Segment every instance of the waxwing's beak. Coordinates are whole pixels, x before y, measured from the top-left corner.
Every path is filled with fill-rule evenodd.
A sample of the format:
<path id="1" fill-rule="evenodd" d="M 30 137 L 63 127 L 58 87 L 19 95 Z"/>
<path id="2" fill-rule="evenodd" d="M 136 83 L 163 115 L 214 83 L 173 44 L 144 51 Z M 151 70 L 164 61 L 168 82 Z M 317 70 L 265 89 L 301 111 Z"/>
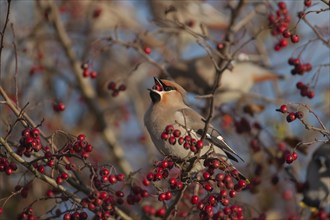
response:
<path id="1" fill-rule="evenodd" d="M 159 78 L 155 77 L 154 78 L 154 83 L 155 81 L 154 89 L 158 91 L 163 91 L 164 89 L 164 84 Z"/>
<path id="2" fill-rule="evenodd" d="M 162 81 L 156 77 L 154 77 L 154 80 L 155 84 L 152 89 L 147 89 L 149 90 L 151 99 L 153 103 L 156 103 L 160 101 L 161 100 L 161 96 L 159 92 L 164 90 L 164 85 Z"/>

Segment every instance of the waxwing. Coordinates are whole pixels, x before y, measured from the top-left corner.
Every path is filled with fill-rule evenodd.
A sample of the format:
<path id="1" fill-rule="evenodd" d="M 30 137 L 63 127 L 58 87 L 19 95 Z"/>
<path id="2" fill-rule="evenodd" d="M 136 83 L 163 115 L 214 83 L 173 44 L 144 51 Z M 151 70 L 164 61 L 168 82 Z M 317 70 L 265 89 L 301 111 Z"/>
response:
<path id="1" fill-rule="evenodd" d="M 203 141 L 200 140 L 204 130 L 205 124 L 205 120 L 202 116 L 187 105 L 184 100 L 186 92 L 180 85 L 172 81 L 154 78 L 155 84 L 153 88 L 149 90 L 152 103 L 146 113 L 144 119 L 145 125 L 150 135 L 153 142 L 158 150 L 164 155 L 182 159 L 188 159 L 197 154 L 211 156 L 225 162 L 228 166 L 228 170 L 233 169 L 230 159 L 238 162 L 238 159 L 243 160 L 233 149 L 228 146 L 219 132 L 210 125 Z M 202 164 L 204 160 L 200 160 L 196 170 L 203 168 Z M 246 179 L 245 177 L 240 174 L 241 178 Z"/>
<path id="2" fill-rule="evenodd" d="M 330 144 L 329 142 L 320 146 L 313 154 L 308 166 L 306 176 L 306 186 L 303 192 L 303 198 L 302 202 L 306 205 L 310 207 L 320 208 L 324 208 L 330 205 Z"/>
<path id="3" fill-rule="evenodd" d="M 232 70 L 225 70 L 222 75 L 220 86 L 215 95 L 214 100 L 216 107 L 222 104 L 236 101 L 243 97 L 243 95 L 249 92 L 256 83 L 281 79 L 281 75 L 276 74 L 269 70 L 257 64 L 247 60 L 241 61 L 238 60 L 232 63 Z M 209 56 L 203 56 L 187 60 L 182 60 L 171 63 L 167 68 L 167 71 L 172 78 L 189 91 L 198 95 L 203 95 L 207 94 L 211 91 L 216 71 L 214 64 Z"/>

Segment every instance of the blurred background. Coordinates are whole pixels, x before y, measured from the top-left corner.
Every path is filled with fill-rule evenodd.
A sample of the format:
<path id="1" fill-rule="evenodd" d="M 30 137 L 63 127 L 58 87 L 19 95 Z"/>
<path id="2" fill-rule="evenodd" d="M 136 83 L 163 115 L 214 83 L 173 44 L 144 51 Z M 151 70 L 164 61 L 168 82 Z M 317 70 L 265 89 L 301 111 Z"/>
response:
<path id="1" fill-rule="evenodd" d="M 219 87 L 214 97 L 215 103 L 212 123 L 222 133 L 226 140 L 244 159 L 245 163 L 235 164 L 241 172 L 250 178 L 252 185 L 236 199 L 241 205 L 249 207 L 251 218 L 266 213 L 268 219 L 300 219 L 309 217 L 311 212 L 298 206 L 303 194 L 301 187 L 306 180 L 306 168 L 316 148 L 329 139 L 329 133 L 325 134 L 314 128 L 318 128 L 328 132 L 330 125 L 329 23 L 330 15 L 326 1 L 313 1 L 310 7 L 305 6 L 303 1 L 285 1 L 287 11 L 276 15 L 279 1 L 246 1 L 236 17 L 235 24 L 231 24 L 231 8 L 235 8 L 237 1 L 172 1 L 148 0 L 134 1 L 88 0 L 46 1 L 18 0 L 12 2 L 2 50 L 0 84 L 6 93 L 44 131 L 49 136 L 53 135 L 59 147 L 65 143 L 61 132 L 76 136 L 83 133 L 95 148 L 89 159 L 95 163 L 114 165 L 118 170 L 127 174 L 133 171 L 148 172 L 153 162 L 162 158 L 150 140 L 143 123 L 143 116 L 150 103 L 148 91 L 153 85 L 153 76 L 175 80 L 188 91 L 187 103 L 206 117 L 210 109 L 209 95 L 214 84 L 216 65 L 223 57 L 222 50 L 228 28 L 232 31 L 231 65 L 222 75 Z M 18 196 L 12 197 L 6 206 L 13 210 L 2 219 L 9 219 L 43 193 L 46 186 L 36 180 L 37 184 L 31 184 L 32 194 L 23 200 Z M 21 169 L 8 179 L 4 172 L 0 174 L 0 199 L 8 196 L 18 182 L 23 183 L 26 176 Z M 0 136 L 5 136 L 17 117 L 2 103 L 0 107 Z M 287 19 L 287 30 L 299 37 L 299 43 L 293 43 L 290 37 L 285 39 L 279 27 L 270 27 L 271 15 Z M 275 110 L 283 104 L 287 105 L 290 112 L 304 112 L 303 121 L 298 120 L 288 123 L 285 115 Z M 302 64 L 312 64 L 311 70 L 292 72 L 295 67 L 287 62 L 291 58 L 298 58 Z M 10 134 L 10 141 L 18 144 L 22 125 L 17 125 Z M 4 0 L 0 3 L 1 29 L 4 25 L 8 3 Z M 298 159 L 289 165 L 283 159 L 286 151 L 298 153 Z M 299 81 L 303 83 L 313 92 L 304 97 L 296 86 Z M 48 201 L 36 208 L 37 215 L 52 206 Z M 305 19 L 299 19 L 298 12 L 306 13 Z M 326 207 L 329 211 L 329 199 Z"/>

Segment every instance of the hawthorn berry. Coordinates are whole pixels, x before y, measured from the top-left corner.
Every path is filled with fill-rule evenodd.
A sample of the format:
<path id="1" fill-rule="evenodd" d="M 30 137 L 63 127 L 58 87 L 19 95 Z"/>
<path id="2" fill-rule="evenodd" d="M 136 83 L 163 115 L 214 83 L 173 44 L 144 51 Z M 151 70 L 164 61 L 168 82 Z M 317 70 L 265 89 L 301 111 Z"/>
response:
<path id="1" fill-rule="evenodd" d="M 291 42 L 294 43 L 298 43 L 300 40 L 299 36 L 296 34 L 292 35 L 291 36 Z"/>
<path id="2" fill-rule="evenodd" d="M 144 50 L 144 53 L 148 55 L 151 54 L 152 50 L 150 47 L 146 47 L 142 50 Z"/>
<path id="3" fill-rule="evenodd" d="M 294 112 L 292 112 L 288 114 L 286 119 L 288 123 L 289 121 L 289 123 L 295 120 L 296 118 L 296 116 Z"/>
<path id="4" fill-rule="evenodd" d="M 301 119 L 304 117 L 304 113 L 300 111 L 299 111 L 295 113 L 296 118 Z"/>

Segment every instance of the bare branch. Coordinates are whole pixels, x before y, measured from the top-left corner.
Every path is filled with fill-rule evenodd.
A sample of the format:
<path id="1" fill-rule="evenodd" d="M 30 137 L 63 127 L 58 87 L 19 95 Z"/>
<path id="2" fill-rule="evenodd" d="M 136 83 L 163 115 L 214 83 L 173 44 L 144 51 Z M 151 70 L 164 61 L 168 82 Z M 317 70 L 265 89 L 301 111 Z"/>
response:
<path id="1" fill-rule="evenodd" d="M 75 53 L 73 49 L 71 40 L 68 35 L 60 18 L 57 6 L 55 4 L 53 1 L 47 1 L 47 7 L 49 7 L 51 11 L 50 17 L 50 21 L 56 31 L 56 33 L 68 59 L 69 60 L 83 96 L 88 106 L 93 113 L 100 126 L 102 131 L 102 135 L 108 146 L 112 151 L 116 160 L 116 161 L 125 174 L 127 174 L 132 171 L 130 164 L 125 160 L 124 155 L 123 148 L 116 143 L 116 138 L 111 127 L 106 122 L 105 117 L 97 100 L 95 92 L 92 86 L 89 81 L 83 78 L 79 61 L 77 59 Z"/>
<path id="2" fill-rule="evenodd" d="M 0 86 L 2 82 L 2 76 L 1 72 L 2 66 L 2 59 L 1 54 L 2 56 L 2 50 L 4 46 L 4 38 L 7 25 L 9 20 L 10 8 L 11 0 L 7 0 L 7 12 L 5 20 L 4 26 L 0 34 L 1 34 L 0 45 Z"/>

